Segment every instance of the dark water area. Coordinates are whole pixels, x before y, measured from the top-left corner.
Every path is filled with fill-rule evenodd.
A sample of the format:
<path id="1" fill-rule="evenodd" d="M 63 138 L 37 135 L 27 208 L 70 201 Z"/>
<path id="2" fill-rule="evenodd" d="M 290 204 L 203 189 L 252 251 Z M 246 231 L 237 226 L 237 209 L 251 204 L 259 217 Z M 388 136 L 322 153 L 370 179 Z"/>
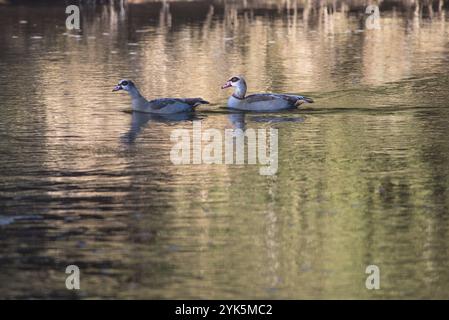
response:
<path id="1" fill-rule="evenodd" d="M 216 1 L 170 2 L 119 1 L 90 4 L 81 0 L 81 31 L 66 30 L 65 2 L 2 1 L 0 7 L 0 298 L 100 298 L 325 299 L 448 298 L 449 276 L 449 22 L 447 8 L 434 1 L 433 7 L 413 7 L 406 1 L 384 1 L 380 7 L 381 30 L 365 30 L 364 1 L 338 2 L 328 5 L 299 1 Z M 204 129 L 277 129 L 279 134 L 279 164 L 275 176 L 259 175 L 259 165 L 175 165 L 170 161 L 171 133 L 177 129 L 192 130 L 193 122 L 200 121 Z M 263 114 L 232 114 L 223 109 L 231 92 L 219 88 L 230 76 L 244 74 L 251 92 L 276 92 L 306 94 L 316 101 L 294 112 Z M 110 92 L 121 78 L 133 79 L 147 98 L 201 96 L 212 104 L 200 107 L 195 115 L 169 119 L 122 111 L 131 109 L 127 94 Z M 74 263 L 81 269 L 81 291 L 68 291 L 65 286 L 65 267 Z M 374 264 L 381 269 L 381 290 L 366 290 L 365 267 Z"/>

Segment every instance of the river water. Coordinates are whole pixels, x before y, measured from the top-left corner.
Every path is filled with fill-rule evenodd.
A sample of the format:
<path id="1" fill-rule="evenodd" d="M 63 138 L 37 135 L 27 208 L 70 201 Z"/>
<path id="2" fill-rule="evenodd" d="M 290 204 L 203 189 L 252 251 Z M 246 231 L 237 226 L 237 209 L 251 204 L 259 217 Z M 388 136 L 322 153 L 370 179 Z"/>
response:
<path id="1" fill-rule="evenodd" d="M 131 2 L 81 6 L 81 31 L 66 31 L 64 4 L 0 4 L 0 298 L 275 298 L 301 299 L 308 298 L 449 298 L 449 108 L 449 21 L 446 10 L 430 12 L 425 8 L 416 14 L 404 4 L 393 8 L 387 0 L 381 7 L 381 30 L 366 30 L 362 5 L 337 1 L 335 6 L 320 6 L 301 1 L 195 2 Z M 201 123 L 203 129 L 278 129 L 278 171 L 272 176 L 259 175 L 260 165 L 191 164 L 174 166 L 170 158 L 172 132 L 177 129 L 191 131 L 194 123 Z M 220 90 L 221 85 L 232 75 L 244 74 L 251 92 L 305 93 L 316 101 L 295 112 L 268 114 L 230 114 L 223 108 L 231 91 Z M 130 113 L 130 98 L 124 93 L 111 93 L 113 86 L 122 78 L 133 79 L 146 97 L 202 97 L 212 104 L 200 107 L 196 115 L 171 120 Z M 81 273 L 81 290 L 67 291 L 65 267 L 77 264 Z M 381 290 L 368 290 L 365 286 L 368 265 L 379 266 Z"/>

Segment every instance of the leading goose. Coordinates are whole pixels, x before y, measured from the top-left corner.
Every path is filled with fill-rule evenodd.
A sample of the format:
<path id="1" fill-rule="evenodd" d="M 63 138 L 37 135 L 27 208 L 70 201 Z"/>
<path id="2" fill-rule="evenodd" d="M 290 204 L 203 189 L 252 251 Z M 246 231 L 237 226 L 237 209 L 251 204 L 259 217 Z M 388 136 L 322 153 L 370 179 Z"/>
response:
<path id="1" fill-rule="evenodd" d="M 132 107 L 133 111 L 145 112 L 146 113 L 165 114 L 169 114 L 194 111 L 194 108 L 202 104 L 210 104 L 201 98 L 164 98 L 148 101 L 142 96 L 133 82 L 129 80 L 121 80 L 118 84 L 112 91 L 117 91 L 124 90 L 128 92 L 132 99 Z"/>
<path id="2" fill-rule="evenodd" d="M 245 79 L 241 76 L 234 76 L 227 81 L 222 87 L 222 89 L 234 87 L 234 92 L 228 101 L 228 107 L 232 109 L 248 111 L 277 111 L 297 108 L 304 103 L 313 103 L 312 99 L 302 96 L 297 95 L 281 94 L 268 93 L 262 94 L 255 94 L 246 96 L 247 87 Z"/>

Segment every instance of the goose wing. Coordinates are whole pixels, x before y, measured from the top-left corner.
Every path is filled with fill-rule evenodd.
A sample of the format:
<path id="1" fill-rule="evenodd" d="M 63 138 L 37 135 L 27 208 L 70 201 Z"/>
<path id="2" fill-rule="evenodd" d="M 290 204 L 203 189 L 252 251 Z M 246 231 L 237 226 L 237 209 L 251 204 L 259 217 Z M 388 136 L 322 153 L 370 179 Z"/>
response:
<path id="1" fill-rule="evenodd" d="M 302 96 L 296 95 L 280 94 L 276 94 L 269 93 L 265 94 L 255 94 L 247 96 L 245 99 L 248 103 L 264 102 L 269 101 L 280 99 L 282 99 L 294 104 L 299 100 L 302 100 L 311 103 L 313 102 L 313 100 L 309 98 Z"/>
<path id="2" fill-rule="evenodd" d="M 161 99 L 157 99 L 149 101 L 149 104 L 153 110 L 160 110 L 170 105 L 174 104 L 178 102 L 183 102 L 182 99 L 170 98 L 159 98 Z"/>
<path id="3" fill-rule="evenodd" d="M 179 98 L 159 98 L 161 99 L 156 99 L 149 102 L 149 105 L 150 103 L 152 109 L 156 110 L 160 110 L 170 105 L 172 105 L 178 103 L 184 103 L 193 107 L 195 107 L 199 105 L 200 104 L 208 104 L 210 103 L 206 101 L 201 98 L 185 98 L 187 99 Z"/>
<path id="4" fill-rule="evenodd" d="M 275 100 L 280 98 L 277 95 L 273 94 L 254 94 L 252 95 L 246 96 L 244 100 L 248 103 L 253 103 L 270 101 Z"/>

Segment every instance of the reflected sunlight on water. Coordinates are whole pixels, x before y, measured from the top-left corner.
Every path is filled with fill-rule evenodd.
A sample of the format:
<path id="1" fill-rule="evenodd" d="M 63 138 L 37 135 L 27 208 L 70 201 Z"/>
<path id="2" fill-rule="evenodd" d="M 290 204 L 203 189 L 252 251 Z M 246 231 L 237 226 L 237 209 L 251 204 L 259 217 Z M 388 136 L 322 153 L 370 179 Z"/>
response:
<path id="1" fill-rule="evenodd" d="M 448 87 L 449 33 L 447 11 L 423 9 L 417 12 L 406 1 L 396 2 L 396 9 L 386 0 L 381 5 L 382 30 L 364 30 L 364 1 L 352 1 L 320 6 L 310 1 L 254 1 L 242 2 L 208 1 L 180 2 L 118 1 L 113 5 L 83 6 L 81 32 L 66 32 L 64 6 L 55 4 L 26 6 L 14 5 L 0 6 L 0 106 L 2 113 L 0 120 L 0 275 L 1 297 L 38 298 L 63 297 L 101 298 L 448 298 L 449 271 L 448 244 Z M 175 166 L 170 163 L 171 131 L 180 128 L 191 129 L 193 119 L 202 120 L 203 128 L 277 128 L 279 132 L 279 172 L 273 177 L 260 176 L 256 166 L 195 165 Z M 219 88 L 232 74 L 245 74 L 251 92 L 269 91 L 308 94 L 317 102 L 293 113 L 231 115 L 223 111 L 229 92 Z M 187 97 L 200 96 L 212 102 L 191 118 L 168 120 L 122 112 L 131 108 L 128 95 L 111 93 L 112 87 L 122 78 L 132 78 L 148 98 L 172 96 Z M 76 263 L 82 272 L 82 290 L 74 293 L 65 289 L 65 266 Z M 365 266 L 376 263 L 382 270 L 381 291 L 365 290 Z"/>

